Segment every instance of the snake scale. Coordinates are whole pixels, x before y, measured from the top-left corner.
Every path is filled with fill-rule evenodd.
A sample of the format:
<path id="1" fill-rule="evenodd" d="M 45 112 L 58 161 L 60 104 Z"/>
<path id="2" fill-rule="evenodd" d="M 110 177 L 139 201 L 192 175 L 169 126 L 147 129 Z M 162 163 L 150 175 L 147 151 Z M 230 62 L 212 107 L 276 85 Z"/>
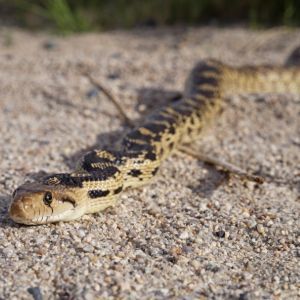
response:
<path id="1" fill-rule="evenodd" d="M 85 214 L 98 212 L 115 204 L 118 196 L 127 188 L 133 188 L 149 182 L 156 174 L 163 160 L 168 156 L 182 143 L 190 143 L 201 134 L 203 128 L 216 117 L 226 95 L 242 93 L 267 93 L 271 92 L 300 94 L 300 69 L 297 64 L 293 65 L 290 61 L 284 66 L 233 67 L 212 59 L 197 63 L 187 80 L 184 97 L 179 101 L 169 104 L 149 115 L 141 126 L 134 129 L 125 136 L 122 142 L 122 147 L 120 151 L 95 150 L 87 153 L 80 161 L 76 170 L 70 173 L 62 173 L 50 175 L 32 183 L 26 183 L 17 188 L 13 194 L 13 199 L 9 209 L 9 215 L 15 222 L 31 225 L 74 220 L 79 218 Z"/>

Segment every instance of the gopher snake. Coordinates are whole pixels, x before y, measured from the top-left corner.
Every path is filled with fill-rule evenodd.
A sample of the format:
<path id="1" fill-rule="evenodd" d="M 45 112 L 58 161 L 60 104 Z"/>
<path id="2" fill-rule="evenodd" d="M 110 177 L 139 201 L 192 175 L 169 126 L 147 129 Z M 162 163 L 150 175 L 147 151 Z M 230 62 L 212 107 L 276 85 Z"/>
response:
<path id="1" fill-rule="evenodd" d="M 166 106 L 152 114 L 148 117 L 143 125 L 133 130 L 123 139 L 121 151 L 94 150 L 88 153 L 82 158 L 74 172 L 68 173 L 53 174 L 33 183 L 26 183 L 16 189 L 13 194 L 13 199 L 9 211 L 10 217 L 16 222 L 26 224 L 43 224 L 53 222 L 74 220 L 85 214 L 98 212 L 114 204 L 118 196 L 125 188 L 138 186 L 147 183 L 157 172 L 162 162 L 172 151 L 183 143 L 191 143 L 201 132 L 203 127 L 216 116 L 226 94 L 263 92 L 300 93 L 300 68 L 289 64 L 284 67 L 273 67 L 269 66 L 251 67 L 246 66 L 237 68 L 229 66 L 214 60 L 208 60 L 199 63 L 195 66 L 187 81 L 185 95 L 182 100 Z"/>

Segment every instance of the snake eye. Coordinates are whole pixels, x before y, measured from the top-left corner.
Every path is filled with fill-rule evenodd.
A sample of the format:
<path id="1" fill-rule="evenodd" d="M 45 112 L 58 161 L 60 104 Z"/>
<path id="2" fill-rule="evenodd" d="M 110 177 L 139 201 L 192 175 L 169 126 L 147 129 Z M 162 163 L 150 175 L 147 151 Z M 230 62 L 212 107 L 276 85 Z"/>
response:
<path id="1" fill-rule="evenodd" d="M 44 196 L 43 201 L 45 204 L 45 205 L 50 206 L 50 205 L 52 202 L 52 196 L 51 192 L 46 192 Z"/>

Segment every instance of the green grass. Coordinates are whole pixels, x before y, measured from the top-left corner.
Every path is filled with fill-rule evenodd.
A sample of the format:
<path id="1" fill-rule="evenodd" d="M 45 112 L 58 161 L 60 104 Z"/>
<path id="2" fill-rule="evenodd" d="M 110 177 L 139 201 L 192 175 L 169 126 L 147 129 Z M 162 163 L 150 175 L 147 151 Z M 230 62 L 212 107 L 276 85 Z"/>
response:
<path id="1" fill-rule="evenodd" d="M 13 19 L 16 23 L 29 28 L 50 28 L 60 33 L 65 34 L 90 30 L 113 28 L 128 28 L 136 26 L 145 25 L 200 24 L 205 24 L 213 22 L 215 24 L 225 24 L 239 22 L 255 27 L 278 25 L 297 26 L 300 24 L 300 0 L 226 0 L 14 0 L 8 1 L 4 0 L 0 0 L 0 12 L 4 17 Z"/>
<path id="2" fill-rule="evenodd" d="M 80 13 L 76 10 L 72 11 L 69 5 L 66 0 L 48 0 L 46 5 L 45 12 L 46 16 L 51 20 L 58 31 L 65 34 L 73 32 L 78 32 L 85 31 L 89 29 L 89 24 L 87 19 L 80 15 Z"/>

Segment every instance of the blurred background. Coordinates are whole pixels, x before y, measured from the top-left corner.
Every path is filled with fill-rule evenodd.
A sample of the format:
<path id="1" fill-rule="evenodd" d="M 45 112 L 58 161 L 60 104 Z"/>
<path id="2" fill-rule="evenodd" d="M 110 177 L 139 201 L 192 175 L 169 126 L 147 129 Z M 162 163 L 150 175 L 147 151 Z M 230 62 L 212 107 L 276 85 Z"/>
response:
<path id="1" fill-rule="evenodd" d="M 268 27 L 277 25 L 296 26 L 300 24 L 300 0 L 180 0 L 97 0 L 1 0 L 0 1 L 0 18 L 2 25 L 16 25 L 31 29 L 49 29 L 61 34 L 66 34 L 77 32 L 103 30 L 117 28 L 130 28 L 140 26 L 179 25 L 211 24 L 215 25 L 242 24 L 255 28 Z"/>

